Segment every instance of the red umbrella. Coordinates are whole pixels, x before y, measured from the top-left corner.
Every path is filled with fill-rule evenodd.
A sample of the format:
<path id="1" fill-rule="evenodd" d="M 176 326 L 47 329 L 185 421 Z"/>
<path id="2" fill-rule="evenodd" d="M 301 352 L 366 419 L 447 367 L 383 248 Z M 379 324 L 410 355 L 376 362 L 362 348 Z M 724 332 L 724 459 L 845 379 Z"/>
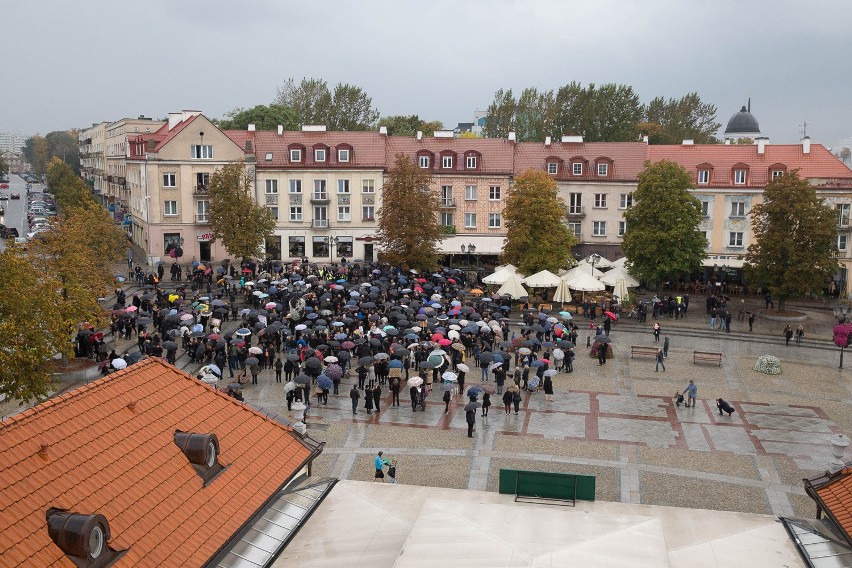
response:
<path id="1" fill-rule="evenodd" d="M 439 345 L 444 346 L 448 346 L 452 344 L 452 341 L 448 339 L 442 338 L 438 340 Z"/>
<path id="2" fill-rule="evenodd" d="M 605 315 L 613 320 L 617 320 L 618 318 L 618 316 L 617 315 L 610 311 L 605 311 L 604 314 Z"/>
<path id="3" fill-rule="evenodd" d="M 428 281 L 424 278 L 418 278 L 414 280 L 419 283 L 425 283 Z"/>
<path id="4" fill-rule="evenodd" d="M 430 341 L 434 342 L 438 342 L 443 339 L 445 339 L 443 335 L 439 333 L 435 333 L 431 336 Z"/>
<path id="5" fill-rule="evenodd" d="M 244 268 L 242 271 L 243 274 L 250 274 L 252 271 L 248 268 Z"/>
<path id="6" fill-rule="evenodd" d="M 210 340 L 217 341 L 222 338 L 220 334 L 214 333 L 213 333 L 208 336 L 209 341 Z"/>

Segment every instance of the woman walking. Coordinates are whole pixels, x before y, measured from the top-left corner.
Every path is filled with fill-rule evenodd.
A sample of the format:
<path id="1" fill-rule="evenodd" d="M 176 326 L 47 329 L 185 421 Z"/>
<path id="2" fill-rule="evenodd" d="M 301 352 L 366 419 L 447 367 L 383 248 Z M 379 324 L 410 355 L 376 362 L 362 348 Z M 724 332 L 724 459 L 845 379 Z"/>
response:
<path id="1" fill-rule="evenodd" d="M 549 374 L 545 374 L 543 382 L 543 387 L 545 395 L 545 402 L 553 402 L 553 385 L 552 378 Z"/>

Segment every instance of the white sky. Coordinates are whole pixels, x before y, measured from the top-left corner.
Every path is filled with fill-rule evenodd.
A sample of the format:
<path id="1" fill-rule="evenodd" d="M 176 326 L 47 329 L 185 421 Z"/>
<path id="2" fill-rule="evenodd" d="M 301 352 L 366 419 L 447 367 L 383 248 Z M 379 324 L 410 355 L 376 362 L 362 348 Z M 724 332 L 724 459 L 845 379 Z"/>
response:
<path id="1" fill-rule="evenodd" d="M 571 81 L 630 84 L 645 102 L 656 96 L 679 97 L 693 90 L 718 107 L 717 120 L 723 124 L 752 96 L 752 111 L 773 143 L 797 142 L 804 120 L 811 138 L 830 147 L 852 134 L 850 31 L 852 4 L 849 0 L 634 0 L 359 0 L 292 1 L 288 0 L 150 0 L 132 3 L 121 0 L 4 0 L 0 9 L 0 130 L 39 134 L 130 116 L 164 117 L 170 111 L 193 108 L 215 118 L 234 108 L 270 103 L 286 78 L 313 77 L 355 84 L 367 92 L 382 115 L 415 114 L 453 126 L 460 121 L 471 121 L 474 109 L 486 109 L 498 87 L 554 89 Z"/>

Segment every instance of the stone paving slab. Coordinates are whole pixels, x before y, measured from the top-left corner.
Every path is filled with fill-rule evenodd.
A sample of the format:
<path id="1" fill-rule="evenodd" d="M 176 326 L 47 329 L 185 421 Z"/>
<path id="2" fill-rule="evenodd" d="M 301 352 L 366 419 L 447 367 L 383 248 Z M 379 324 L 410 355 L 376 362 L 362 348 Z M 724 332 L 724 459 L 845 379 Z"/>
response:
<path id="1" fill-rule="evenodd" d="M 745 454 L 754 454 L 759 453 L 753 441 L 748 432 L 741 428 L 722 426 L 707 425 L 702 427 L 714 450 Z"/>
<path id="2" fill-rule="evenodd" d="M 561 439 L 566 437 L 577 438 L 586 438 L 586 419 L 584 416 L 561 413 L 552 413 L 532 412 L 526 430 L 526 434 L 541 435 L 549 439 Z"/>
<path id="3" fill-rule="evenodd" d="M 649 420 L 640 420 L 625 418 L 600 417 L 598 421 L 598 439 L 622 442 L 634 442 L 646 444 L 651 447 L 668 447 L 673 446 L 677 443 L 676 434 L 670 423 L 666 422 Z"/>
<path id="4" fill-rule="evenodd" d="M 819 418 L 797 417 L 769 414 L 750 413 L 746 415 L 746 419 L 749 424 L 764 429 L 775 429 L 796 430 L 804 432 L 808 432 L 831 433 L 833 424 L 828 420 Z"/>
<path id="5" fill-rule="evenodd" d="M 668 402 L 655 397 L 634 397 L 615 395 L 597 395 L 597 401 L 600 414 L 613 414 L 648 417 L 666 418 Z"/>
<path id="6" fill-rule="evenodd" d="M 740 403 L 739 406 L 743 412 L 802 417 L 819 417 L 813 408 L 805 407 L 795 407 L 784 404 L 767 404 L 745 403 Z"/>
<path id="7" fill-rule="evenodd" d="M 709 480 L 700 476 L 683 476 L 659 473 L 640 472 L 642 503 L 690 508 L 736 511 L 770 515 L 772 511 L 765 492 L 762 488 L 740 485 L 733 485 L 722 482 Z"/>

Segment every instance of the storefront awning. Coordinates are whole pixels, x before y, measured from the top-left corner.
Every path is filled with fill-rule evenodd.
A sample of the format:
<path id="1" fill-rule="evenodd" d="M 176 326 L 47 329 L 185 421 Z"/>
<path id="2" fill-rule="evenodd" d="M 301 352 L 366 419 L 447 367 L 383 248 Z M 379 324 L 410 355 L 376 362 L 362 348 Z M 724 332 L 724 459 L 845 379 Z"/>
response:
<path id="1" fill-rule="evenodd" d="M 462 254 L 461 246 L 465 246 L 465 252 L 472 243 L 475 247 L 475 255 L 497 255 L 501 254 L 505 237 L 501 235 L 489 236 L 465 235 L 454 235 L 445 237 L 438 243 L 438 250 L 443 254 Z"/>
<path id="2" fill-rule="evenodd" d="M 712 268 L 716 266 L 720 268 L 726 266 L 729 268 L 738 269 L 742 268 L 744 264 L 744 260 L 742 258 L 721 256 L 712 256 L 707 258 L 702 262 L 702 266 Z"/>

